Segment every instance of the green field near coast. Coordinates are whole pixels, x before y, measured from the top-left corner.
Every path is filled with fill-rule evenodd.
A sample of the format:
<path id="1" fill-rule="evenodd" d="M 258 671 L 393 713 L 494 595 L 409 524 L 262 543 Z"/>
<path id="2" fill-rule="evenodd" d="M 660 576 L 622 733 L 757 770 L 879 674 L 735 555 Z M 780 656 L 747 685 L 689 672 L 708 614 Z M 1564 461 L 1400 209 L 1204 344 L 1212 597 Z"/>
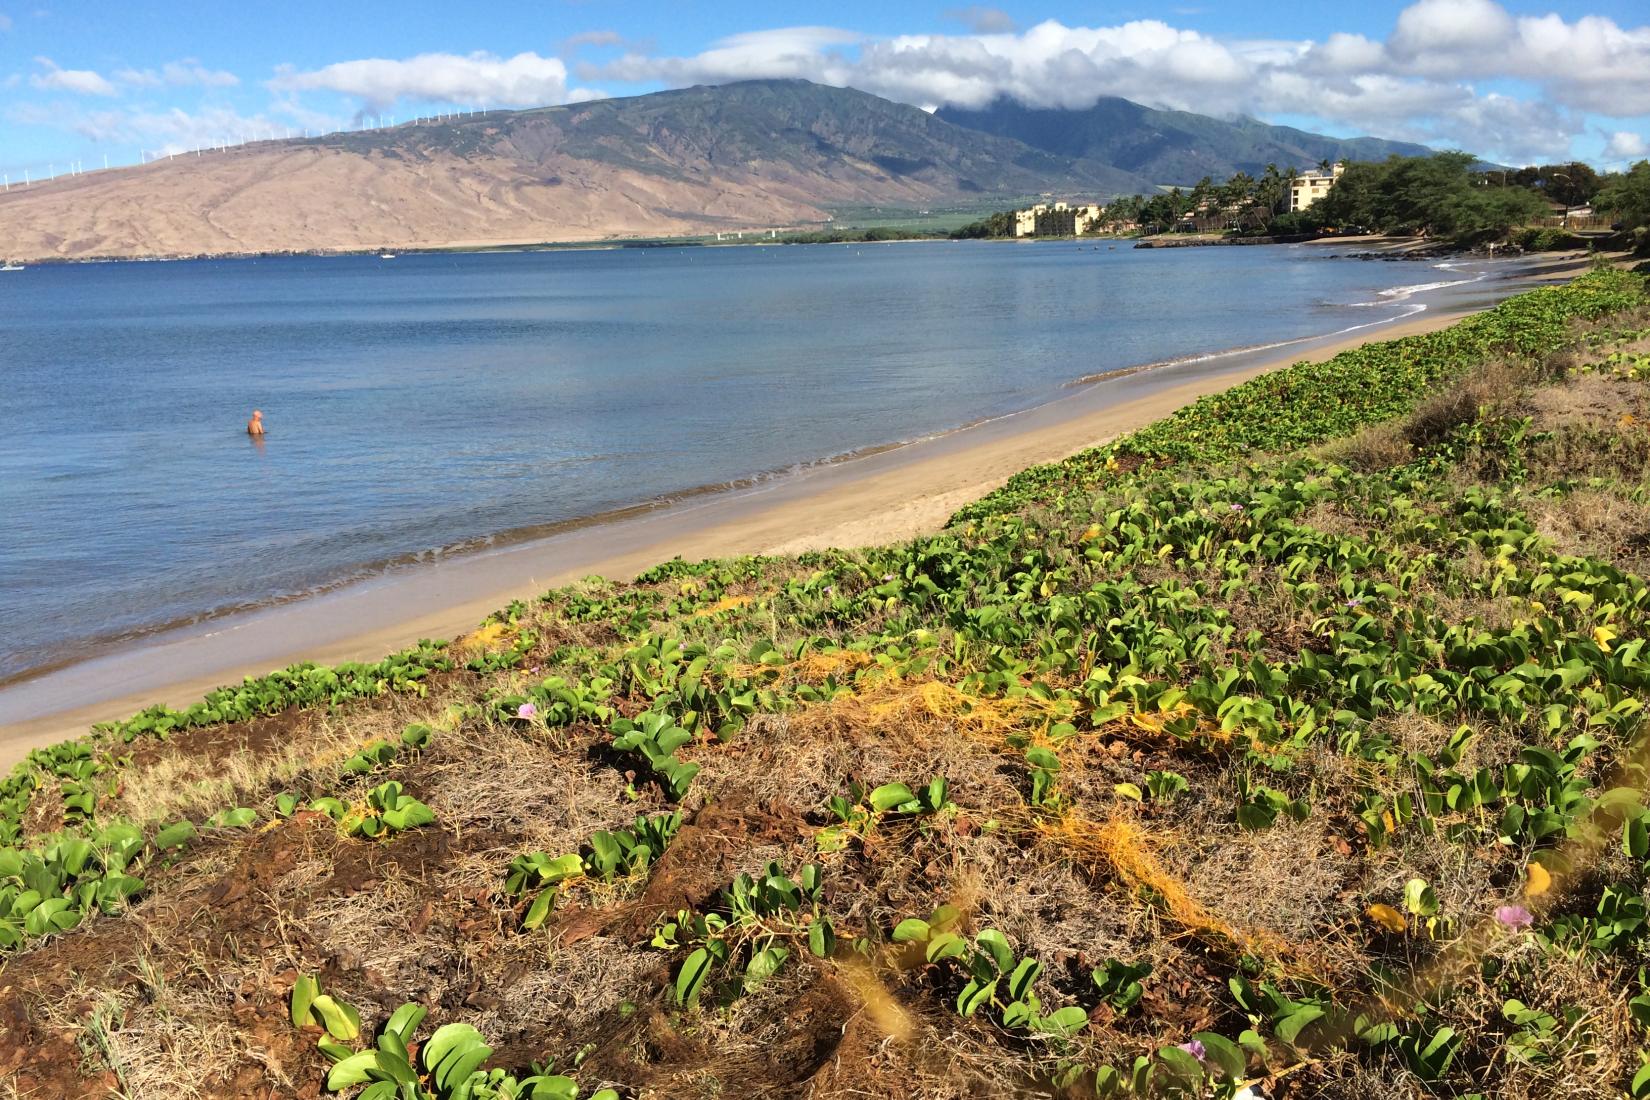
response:
<path id="1" fill-rule="evenodd" d="M 1650 296 L 1644 276 L 1604 267 L 1440 328 L 1264 374 L 1108 444 L 1020 474 L 931 536 L 893 546 L 662 564 L 625 583 L 595 578 L 502 608 L 466 638 L 423 644 L 374 664 L 298 666 L 218 690 L 188 709 L 155 708 L 29 756 L 0 786 L 0 1076 L 16 1096 L 325 1096 L 451 1100 L 670 1097 L 1150 1097 L 1650 1096 L 1650 977 L 1646 977 L 1650 659 Z"/>

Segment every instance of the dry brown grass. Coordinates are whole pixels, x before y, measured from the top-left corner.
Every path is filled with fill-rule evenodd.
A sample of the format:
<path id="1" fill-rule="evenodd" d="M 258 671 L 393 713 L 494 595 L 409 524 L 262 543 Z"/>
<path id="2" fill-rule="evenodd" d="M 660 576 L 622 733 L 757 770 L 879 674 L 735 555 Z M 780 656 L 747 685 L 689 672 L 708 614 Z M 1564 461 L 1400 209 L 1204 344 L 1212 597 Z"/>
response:
<path id="1" fill-rule="evenodd" d="M 1423 451 L 1444 442 L 1459 428 L 1474 421 L 1485 408 L 1508 414 L 1522 406 L 1522 393 L 1529 381 L 1527 369 L 1521 365 L 1505 362 L 1492 362 L 1474 370 L 1441 391 L 1423 400 L 1403 422 L 1403 437 L 1416 451 Z"/>
<path id="2" fill-rule="evenodd" d="M 1250 581 L 1221 602 L 1236 629 L 1232 643 L 1216 650 L 1217 658 L 1240 662 L 1248 660 L 1247 639 L 1253 631 L 1262 637 L 1268 659 L 1292 659 L 1314 638 L 1312 629 L 1317 613 L 1297 600 L 1289 585 L 1273 571 L 1261 566 L 1255 570 Z"/>
<path id="3" fill-rule="evenodd" d="M 1369 524 L 1349 511 L 1338 502 L 1330 501 L 1318 501 L 1302 512 L 1297 521 L 1301 525 L 1338 537 L 1366 538 L 1371 532 Z"/>
<path id="4" fill-rule="evenodd" d="M 1185 883 L 1165 866 L 1158 852 L 1181 842 L 1174 837 L 1154 837 L 1127 816 L 1115 816 L 1104 822 L 1088 821 L 1069 815 L 1058 822 L 1043 822 L 1039 829 L 1057 851 L 1065 853 L 1079 865 L 1116 874 L 1127 886 L 1145 889 L 1174 923 L 1192 932 L 1224 940 L 1240 950 L 1279 956 L 1292 952 L 1290 946 L 1274 935 L 1240 930 L 1192 896 Z"/>
<path id="5" fill-rule="evenodd" d="M 1497 963 L 1527 974 L 1521 997 L 1528 1008 L 1551 1014 L 1556 1020 L 1550 1039 L 1533 1044 L 1526 1053 L 1505 1058 L 1505 1073 L 1498 1085 L 1498 1095 L 1529 1100 L 1559 1096 L 1601 1100 L 1621 1096 L 1620 1085 L 1638 1069 L 1638 1038 L 1627 1007 L 1628 976 L 1605 960 L 1543 954 L 1525 937 L 1504 940 L 1490 953 Z M 1449 1007 L 1459 1013 L 1450 1023 L 1470 1031 L 1514 1033 L 1515 1029 L 1489 986 L 1471 990 L 1477 996 L 1459 997 Z M 1493 1042 L 1498 1036 L 1483 1036 Z"/>
<path id="6" fill-rule="evenodd" d="M 312 943 L 320 945 L 329 964 L 346 973 L 371 973 L 371 983 L 383 1001 L 392 1004 L 414 1000 L 435 1003 L 447 1001 L 467 978 L 465 967 L 456 965 L 462 957 L 461 945 L 450 937 L 450 920 L 437 924 L 425 920 L 423 932 L 416 932 L 426 900 L 439 896 L 430 884 L 392 873 L 357 893 L 316 898 L 293 923 Z"/>
<path id="7" fill-rule="evenodd" d="M 108 1071 L 118 1080 L 120 1096 L 132 1100 L 215 1097 L 209 1074 L 216 1069 L 251 1062 L 264 1065 L 272 1081 L 290 1089 L 292 1085 L 280 1066 L 248 1043 L 226 1010 L 235 1003 L 239 977 L 195 964 L 168 978 L 162 960 L 140 953 L 119 988 L 86 989 L 82 996 L 45 1007 L 47 1021 L 75 1038 L 82 1057 L 82 1070 L 92 1076 Z"/>
<path id="8" fill-rule="evenodd" d="M 755 721 L 741 736 L 739 745 L 722 747 L 706 763 L 718 784 L 745 791 L 757 802 L 782 802 L 804 809 L 820 808 L 832 796 L 846 793 L 850 782 L 856 781 L 868 790 L 889 782 L 903 782 L 915 787 L 938 775 L 948 778 L 951 798 L 963 806 L 988 814 L 992 807 L 1017 804 L 1020 800 L 1016 787 L 990 749 L 955 735 L 949 721 L 912 714 L 907 720 L 867 721 L 859 704 L 838 703 Z"/>
<path id="9" fill-rule="evenodd" d="M 477 830 L 509 836 L 515 843 L 552 852 L 575 851 L 593 830 L 629 823 L 647 805 L 627 805 L 624 773 L 588 755 L 588 740 L 563 730 L 553 736 L 489 724 L 469 727 L 429 752 L 419 777 L 419 794 L 445 826 L 460 834 Z"/>
<path id="10" fill-rule="evenodd" d="M 611 1026 L 624 1004 L 645 1004 L 652 1000 L 663 976 L 668 976 L 668 960 L 661 952 L 614 937 L 597 936 L 568 947 L 536 939 L 531 944 L 521 967 L 500 975 L 509 979 L 495 990 L 498 1002 L 478 1024 L 486 1034 L 504 1036 L 541 1032 L 549 1040 L 563 1035 L 593 1039 L 602 1027 Z"/>
<path id="11" fill-rule="evenodd" d="M 1640 568 L 1650 547 L 1650 504 L 1631 500 L 1618 493 L 1601 490 L 1584 489 L 1559 497 L 1543 497 L 1529 501 L 1525 510 L 1540 534 L 1560 553 L 1573 556 L 1591 556 L 1619 559 L 1630 568 Z"/>
<path id="12" fill-rule="evenodd" d="M 1151 950 L 1154 926 L 1148 908 L 1128 899 L 1122 891 L 1105 891 L 1076 873 L 1069 862 L 1044 849 L 1022 852 L 1016 847 L 991 853 L 991 859 L 976 846 L 964 853 L 963 880 L 956 897 L 971 900 L 977 908 L 976 927 L 992 926 L 1004 932 L 1023 954 L 1037 957 L 1048 968 L 1059 968 L 1080 955 L 1092 967 L 1111 957 L 1133 962 L 1140 953 Z"/>
<path id="13" fill-rule="evenodd" d="M 1256 832 L 1232 828 L 1164 856 L 1185 881 L 1190 894 L 1232 926 L 1270 934 L 1282 942 L 1308 944 L 1347 918 L 1349 906 L 1335 899 L 1357 874 L 1353 859 L 1332 846 L 1326 826 L 1317 818 L 1298 823 L 1283 817 L 1274 827 Z"/>
<path id="14" fill-rule="evenodd" d="M 1345 439 L 1333 440 L 1316 448 L 1315 453 L 1329 461 L 1341 463 L 1360 473 L 1374 473 L 1401 465 L 1446 441 L 1460 428 L 1475 421 L 1483 410 L 1519 416 L 1524 409 L 1523 394 L 1536 375 L 1530 367 L 1522 364 L 1500 361 L 1481 366 L 1422 401 L 1408 416 L 1372 425 Z"/>
<path id="15" fill-rule="evenodd" d="M 1611 429 L 1622 426 L 1623 417 L 1642 420 L 1649 403 L 1644 383 L 1598 373 L 1589 372 L 1572 376 L 1561 384 L 1542 386 L 1532 391 L 1528 398 L 1530 412 L 1542 427 L 1566 425 Z"/>
<path id="16" fill-rule="evenodd" d="M 423 722 L 439 728 L 449 725 L 444 712 L 449 696 L 433 698 L 395 697 L 377 708 L 353 708 L 341 715 L 318 711 L 276 743 L 237 747 L 227 752 L 216 746 L 195 752 L 170 752 L 125 770 L 107 815 L 147 824 L 189 816 L 198 818 L 248 801 L 255 804 L 287 787 L 301 788 L 312 783 L 332 784 L 341 763 L 370 742 L 381 739 L 396 743 L 403 729 L 411 722 Z"/>
<path id="17" fill-rule="evenodd" d="M 1407 463 L 1415 457 L 1415 449 L 1406 436 L 1402 423 L 1387 422 L 1366 428 L 1351 436 L 1325 444 L 1318 448 L 1317 453 L 1326 460 L 1342 464 L 1360 473 L 1374 473 Z"/>

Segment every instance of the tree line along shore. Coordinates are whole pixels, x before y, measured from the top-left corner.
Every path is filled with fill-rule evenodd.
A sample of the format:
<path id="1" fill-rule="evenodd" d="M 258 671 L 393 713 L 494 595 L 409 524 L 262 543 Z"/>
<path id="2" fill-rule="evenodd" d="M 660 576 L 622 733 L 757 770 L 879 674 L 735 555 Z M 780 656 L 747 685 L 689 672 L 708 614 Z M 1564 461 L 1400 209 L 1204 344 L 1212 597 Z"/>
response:
<path id="1" fill-rule="evenodd" d="M 1103 208 L 1091 232 L 1133 235 L 1188 233 L 1296 239 L 1328 235 L 1371 234 L 1426 237 L 1449 247 L 1476 247 L 1494 243 L 1535 251 L 1593 246 L 1650 255 L 1650 162 L 1641 162 L 1626 171 L 1601 175 L 1584 163 L 1536 166 L 1516 170 L 1486 169 L 1465 153 L 1443 153 L 1428 157 L 1392 157 L 1385 161 L 1343 164 L 1335 175 L 1327 161 L 1317 167 L 1327 191 L 1292 210 L 1292 186 L 1301 174 L 1271 165 L 1259 177 L 1240 172 L 1221 183 L 1206 177 L 1191 188 L 1172 188 L 1151 196 L 1121 195 Z M 999 212 L 948 234 L 959 239 L 1015 237 L 1015 214 Z"/>
<path id="2" fill-rule="evenodd" d="M 184 710 L 158 707 L 31 755 L 0 786 L 0 1077 L 22 1095 L 500 1097 L 1068 1095 L 1151 1096 L 1646 1095 L 1649 997 L 1642 973 L 1650 819 L 1644 800 L 1650 541 L 1650 301 L 1643 276 L 1603 268 L 1438 329 L 1265 374 L 1071 460 L 1026 470 L 930 535 L 900 545 L 660 565 L 627 582 L 593 579 L 503 607 L 471 634 L 363 664 L 294 667 L 218 690 Z"/>

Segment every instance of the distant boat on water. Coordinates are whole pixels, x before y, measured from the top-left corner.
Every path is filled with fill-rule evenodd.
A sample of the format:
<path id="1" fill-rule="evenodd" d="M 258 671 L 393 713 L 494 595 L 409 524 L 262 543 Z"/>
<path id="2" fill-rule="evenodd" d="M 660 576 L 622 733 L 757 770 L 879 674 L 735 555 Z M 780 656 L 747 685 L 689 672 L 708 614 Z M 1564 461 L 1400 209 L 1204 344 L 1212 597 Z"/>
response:
<path id="1" fill-rule="evenodd" d="M 379 258 L 383 260 L 389 260 L 397 258 L 397 254 L 389 252 L 379 254 Z"/>
<path id="2" fill-rule="evenodd" d="M 14 264 L 8 262 L 4 265 L 0 267 L 0 271 L 11 272 L 25 270 L 25 266 Z"/>

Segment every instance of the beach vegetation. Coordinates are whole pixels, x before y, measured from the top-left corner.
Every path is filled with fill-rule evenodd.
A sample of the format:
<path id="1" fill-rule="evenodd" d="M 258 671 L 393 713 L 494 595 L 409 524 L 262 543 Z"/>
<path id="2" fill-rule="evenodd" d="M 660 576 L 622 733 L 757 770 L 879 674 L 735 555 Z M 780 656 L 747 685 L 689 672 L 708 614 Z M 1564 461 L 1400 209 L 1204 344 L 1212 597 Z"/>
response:
<path id="1" fill-rule="evenodd" d="M 519 1075 L 500 1068 L 482 1068 L 495 1051 L 472 1024 L 457 1022 L 440 1026 L 421 1042 L 416 1034 L 429 1012 L 426 1006 L 406 1002 L 389 1015 L 378 1031 L 372 1048 L 357 1050 L 341 1044 L 358 1041 L 362 1031 L 360 1014 L 354 1007 L 320 992 L 320 984 L 313 975 L 299 976 L 291 995 L 291 1018 L 294 1028 L 322 1029 L 316 1048 L 333 1062 L 324 1082 L 328 1092 L 339 1092 L 362 1086 L 354 1095 L 359 1100 L 577 1100 L 582 1095 L 574 1077 L 553 1073 L 551 1064 L 535 1064 L 529 1072 Z M 592 1094 L 588 1100 L 620 1100 L 617 1091 L 604 1088 Z"/>
<path id="2" fill-rule="evenodd" d="M 266 713 L 132 733 L 123 723 L 33 755 L 0 786 L 0 1017 L 19 1038 L 0 1052 L 0 1072 L 45 1095 L 94 1095 L 104 1066 L 117 1064 L 128 1095 L 175 1095 L 177 1036 L 196 1036 L 190 1076 L 210 1095 L 358 1090 L 374 1097 L 567 1096 L 584 1081 L 620 1095 L 1098 1095 L 1102 1096 L 1641 1095 L 1650 1090 L 1648 754 L 1650 457 L 1650 305 L 1641 276 L 1601 269 L 1562 287 L 1533 291 L 1437 333 L 1378 343 L 1266 374 L 1104 445 L 1022 473 L 927 537 L 865 549 L 660 565 L 629 582 L 581 581 L 499 613 L 486 640 L 416 658 L 425 674 L 338 697 L 320 690 L 279 710 L 280 744 L 253 737 Z M 118 821 L 129 792 L 158 774 L 236 776 L 179 819 Z M 274 773 L 230 762 L 278 755 L 291 763 Z"/>

